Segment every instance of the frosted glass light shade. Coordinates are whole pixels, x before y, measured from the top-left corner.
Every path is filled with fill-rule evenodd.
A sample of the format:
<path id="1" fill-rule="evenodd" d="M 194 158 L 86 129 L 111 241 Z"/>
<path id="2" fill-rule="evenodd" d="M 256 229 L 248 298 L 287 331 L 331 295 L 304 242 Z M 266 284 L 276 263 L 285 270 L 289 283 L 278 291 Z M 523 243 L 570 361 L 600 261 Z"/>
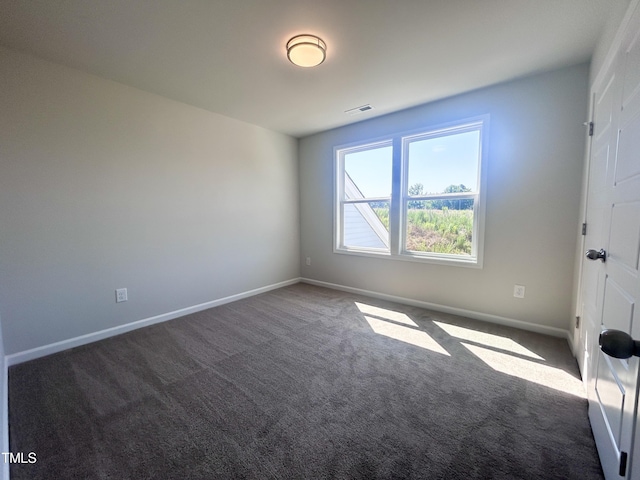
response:
<path id="1" fill-rule="evenodd" d="M 303 67 L 312 67 L 320 64 L 326 59 L 326 45 L 324 41 L 318 37 L 313 35 L 305 34 L 293 37 L 288 41 L 286 46 L 287 50 L 287 55 L 290 61 L 294 64 Z"/>

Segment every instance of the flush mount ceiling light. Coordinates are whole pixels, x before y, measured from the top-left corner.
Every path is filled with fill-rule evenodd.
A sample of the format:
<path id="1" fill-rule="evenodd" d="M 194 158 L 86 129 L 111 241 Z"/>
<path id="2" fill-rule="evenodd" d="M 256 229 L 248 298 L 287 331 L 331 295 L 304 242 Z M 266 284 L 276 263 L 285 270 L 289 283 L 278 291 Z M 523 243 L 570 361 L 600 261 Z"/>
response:
<path id="1" fill-rule="evenodd" d="M 302 34 L 294 37 L 289 40 L 286 45 L 288 59 L 295 65 L 303 67 L 313 67 L 322 63 L 326 57 L 326 43 L 320 38 L 314 35 L 306 34 Z"/>

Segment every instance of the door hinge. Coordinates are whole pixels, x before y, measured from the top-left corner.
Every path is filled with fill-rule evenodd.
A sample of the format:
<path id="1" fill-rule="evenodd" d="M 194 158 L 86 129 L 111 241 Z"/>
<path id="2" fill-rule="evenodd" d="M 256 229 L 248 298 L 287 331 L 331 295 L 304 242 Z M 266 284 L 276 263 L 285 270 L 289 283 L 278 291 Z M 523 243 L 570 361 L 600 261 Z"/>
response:
<path id="1" fill-rule="evenodd" d="M 619 475 L 624 477 L 626 475 L 627 459 L 627 452 L 621 452 L 620 456 Z"/>
<path id="2" fill-rule="evenodd" d="M 594 132 L 594 122 L 592 121 L 590 122 L 588 122 L 588 134 L 589 136 L 593 136 Z"/>
<path id="3" fill-rule="evenodd" d="M 585 236 L 587 232 L 587 223 L 583 223 L 582 226 L 582 228 L 581 232 L 583 236 Z"/>
<path id="4" fill-rule="evenodd" d="M 580 326 L 580 316 L 576 316 L 575 327 L 577 330 Z"/>

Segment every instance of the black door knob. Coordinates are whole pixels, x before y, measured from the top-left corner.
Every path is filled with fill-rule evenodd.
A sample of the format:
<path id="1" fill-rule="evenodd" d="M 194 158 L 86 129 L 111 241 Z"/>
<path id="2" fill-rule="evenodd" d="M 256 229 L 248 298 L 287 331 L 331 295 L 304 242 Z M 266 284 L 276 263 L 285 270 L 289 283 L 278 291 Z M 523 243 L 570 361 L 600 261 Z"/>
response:
<path id="1" fill-rule="evenodd" d="M 598 251 L 591 249 L 586 252 L 586 257 L 591 260 L 595 260 L 599 259 L 603 262 L 607 261 L 606 260 L 606 252 L 603 248 Z"/>
<path id="2" fill-rule="evenodd" d="M 640 341 L 634 340 L 630 335 L 625 332 L 617 330 L 608 329 L 601 332 L 599 339 L 599 345 L 601 350 L 608 355 L 615 358 L 624 359 L 630 358 L 632 356 L 640 356 Z"/>

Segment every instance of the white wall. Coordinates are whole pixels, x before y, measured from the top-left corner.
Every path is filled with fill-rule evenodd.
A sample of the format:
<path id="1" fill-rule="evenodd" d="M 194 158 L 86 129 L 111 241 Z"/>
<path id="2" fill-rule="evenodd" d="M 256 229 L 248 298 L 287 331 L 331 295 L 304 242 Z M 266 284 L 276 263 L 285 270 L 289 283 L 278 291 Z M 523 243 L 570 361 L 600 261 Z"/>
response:
<path id="1" fill-rule="evenodd" d="M 579 65 L 495 86 L 301 139 L 300 144 L 301 238 L 301 258 L 312 257 L 312 266 L 301 265 L 302 277 L 447 306 L 568 330 L 567 320 L 571 315 L 571 299 L 581 183 L 588 96 L 587 89 L 588 65 Z M 489 113 L 490 127 L 484 269 L 476 269 L 435 265 L 335 254 L 332 250 L 333 146 Z M 513 287 L 516 283 L 526 285 L 526 299 L 513 298 Z"/>
<path id="2" fill-rule="evenodd" d="M 297 139 L 147 93 L 126 86 L 5 49 L 0 49 L 0 306 L 6 354 L 11 354 L 299 277 L 299 235 Z M 127 287 L 130 301 L 116 305 L 114 288 Z"/>

